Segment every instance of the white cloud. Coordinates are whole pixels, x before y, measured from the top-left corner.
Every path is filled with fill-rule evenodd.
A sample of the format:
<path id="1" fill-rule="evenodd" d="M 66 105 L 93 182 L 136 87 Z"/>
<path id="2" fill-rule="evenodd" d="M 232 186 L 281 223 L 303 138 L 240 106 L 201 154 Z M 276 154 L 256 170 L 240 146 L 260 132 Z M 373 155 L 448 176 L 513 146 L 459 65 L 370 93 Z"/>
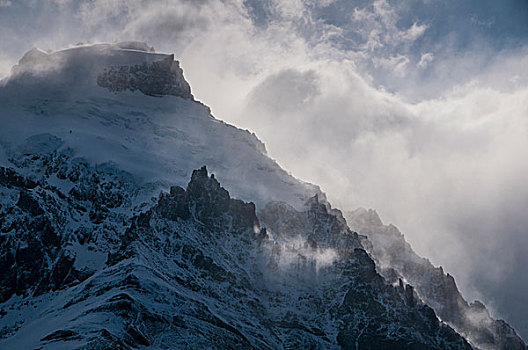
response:
<path id="1" fill-rule="evenodd" d="M 297 19 L 301 18 L 306 15 L 305 8 L 301 0 L 273 0 L 274 5 L 274 9 L 276 10 L 278 15 L 282 18 L 287 19 Z"/>
<path id="2" fill-rule="evenodd" d="M 391 71 L 397 76 L 401 77 L 405 76 L 407 71 L 407 67 L 410 61 L 409 57 L 402 55 L 397 55 L 392 57 L 384 58 L 377 58 L 375 57 L 372 59 L 375 67 L 377 68 L 381 67 Z"/>
<path id="3" fill-rule="evenodd" d="M 425 53 L 421 55 L 420 60 L 417 65 L 420 68 L 424 69 L 434 60 L 434 56 L 433 54 L 429 52 L 430 53 Z"/>
<path id="4" fill-rule="evenodd" d="M 4 58 L 0 55 L 0 79 L 7 76 L 11 70 L 12 64 L 9 60 Z"/>
<path id="5" fill-rule="evenodd" d="M 428 27 L 427 25 L 414 23 L 413 24 L 408 30 L 402 32 L 401 35 L 402 40 L 412 42 L 418 39 L 419 38 L 424 34 Z"/>

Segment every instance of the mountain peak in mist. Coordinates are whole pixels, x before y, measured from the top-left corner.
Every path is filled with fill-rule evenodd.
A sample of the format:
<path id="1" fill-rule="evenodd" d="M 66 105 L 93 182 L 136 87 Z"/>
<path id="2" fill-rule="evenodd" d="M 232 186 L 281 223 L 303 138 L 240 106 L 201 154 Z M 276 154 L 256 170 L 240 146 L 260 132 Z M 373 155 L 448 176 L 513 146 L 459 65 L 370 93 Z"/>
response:
<path id="1" fill-rule="evenodd" d="M 135 349 L 139 348 L 288 349 L 304 348 L 331 349 L 473 349 L 466 339 L 437 317 L 434 309 L 421 300 L 414 286 L 394 283 L 377 272 L 376 262 L 367 252 L 362 237 L 350 229 L 340 211 L 332 207 L 318 187 L 293 178 L 265 153 L 263 144 L 252 134 L 214 118 L 207 107 L 195 100 L 174 56 L 156 53 L 144 43 L 82 45 L 50 54 L 36 49 L 27 53 L 0 90 L 0 262 L 0 348 Z M 372 210 L 366 223 L 383 224 Z"/>
<path id="2" fill-rule="evenodd" d="M 113 92 L 138 90 L 147 95 L 156 96 L 170 95 L 177 96 L 187 99 L 193 99 L 190 86 L 183 76 L 183 72 L 173 54 L 155 53 L 153 48 L 142 42 L 122 42 L 113 44 L 103 44 L 81 45 L 50 53 L 34 48 L 27 52 L 13 69 L 6 84 L 29 86 L 42 86 L 51 87 L 52 91 L 68 89 L 92 89 L 96 87 L 101 87 Z"/>

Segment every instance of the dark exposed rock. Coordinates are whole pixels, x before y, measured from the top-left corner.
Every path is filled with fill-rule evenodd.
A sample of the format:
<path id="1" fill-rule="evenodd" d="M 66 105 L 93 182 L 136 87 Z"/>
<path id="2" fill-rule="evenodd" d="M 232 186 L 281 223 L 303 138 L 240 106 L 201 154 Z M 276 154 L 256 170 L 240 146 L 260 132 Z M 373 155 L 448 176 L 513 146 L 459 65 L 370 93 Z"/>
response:
<path id="1" fill-rule="evenodd" d="M 41 341 L 47 341 L 45 342 L 56 341 L 67 341 L 71 340 L 80 339 L 80 335 L 76 332 L 71 330 L 58 330 L 42 338 Z"/>
<path id="2" fill-rule="evenodd" d="M 159 215 L 170 220 L 176 221 L 179 219 L 186 220 L 190 218 L 190 214 L 187 201 L 186 191 L 182 188 L 178 186 L 179 187 L 171 187 L 170 193 L 161 193 L 156 210 Z"/>
<path id="3" fill-rule="evenodd" d="M 125 343 L 133 347 L 137 347 L 138 345 L 143 346 L 148 346 L 151 344 L 150 343 L 144 335 L 132 325 L 128 325 L 126 328 L 126 332 L 129 337 L 125 338 Z"/>
<path id="4" fill-rule="evenodd" d="M 16 205 L 33 216 L 37 216 L 43 214 L 43 210 L 40 207 L 37 201 L 33 199 L 31 195 L 26 191 L 22 190 L 19 195 L 19 199 Z"/>
<path id="5" fill-rule="evenodd" d="M 297 237 L 305 238 L 309 247 L 315 250 L 330 247 L 336 249 L 338 256 L 336 266 L 342 275 L 351 282 L 342 286 L 345 293 L 342 302 L 334 311 L 341 323 L 338 328 L 337 343 L 344 349 L 472 349 L 469 344 L 437 319 L 435 312 L 417 299 L 413 287 L 409 285 L 392 286 L 387 284 L 381 275 L 377 272 L 375 263 L 360 244 L 358 235 L 350 231 L 340 213 L 314 197 L 307 204 L 307 210 L 302 213 L 283 203 L 269 203 L 261 214 L 262 220 L 274 235 L 286 240 Z M 443 338 L 440 333 L 444 334 L 449 340 Z"/>
<path id="6" fill-rule="evenodd" d="M 208 227 L 223 227 L 234 232 L 241 232 L 248 229 L 248 227 L 259 227 L 259 223 L 255 211 L 255 205 L 252 203 L 245 203 L 239 200 L 230 198 L 229 192 L 222 187 L 212 174 L 209 178 L 205 165 L 201 169 L 193 171 L 191 179 L 186 190 L 180 187 L 171 187 L 170 193 L 165 193 L 161 194 L 157 205 L 154 209 L 159 215 L 170 220 L 187 220 L 191 217 L 203 223 Z"/>
<path id="7" fill-rule="evenodd" d="M 12 169 L 3 167 L 0 167 L 0 186 L 4 186 L 8 188 L 19 188 L 32 189 L 36 187 L 37 183 L 18 174 Z"/>
<path id="8" fill-rule="evenodd" d="M 395 282 L 404 278 L 413 285 L 419 297 L 427 303 L 434 306 L 437 313 L 441 319 L 470 340 L 477 348 L 486 350 L 505 349 L 523 350 L 528 348 L 521 339 L 509 325 L 502 321 L 493 320 L 484 305 L 477 301 L 471 304 L 466 302 L 459 291 L 454 278 L 448 273 L 444 273 L 443 269 L 434 267 L 429 261 L 418 256 L 412 249 L 398 229 L 391 225 L 384 225 L 375 211 L 360 209 L 347 214 L 347 219 L 351 226 L 365 236 L 363 242 L 371 254 L 378 262 L 379 270 L 388 281 Z M 410 299 L 412 292 L 405 289 Z"/>
<path id="9" fill-rule="evenodd" d="M 150 63 L 145 63 L 138 65 L 133 65 L 113 66 L 108 68 L 96 78 L 99 86 L 109 89 L 111 91 L 123 91 L 128 90 L 133 91 L 138 90 L 147 95 L 157 96 L 168 95 L 172 95 L 188 99 L 193 99 L 189 85 L 183 76 L 183 72 L 179 65 L 179 62 L 174 60 L 174 54 L 164 59 Z"/>
<path id="10" fill-rule="evenodd" d="M 0 237 L 5 259 L 0 261 L 1 289 L 3 301 L 14 293 L 33 296 L 78 285 L 64 305 L 63 310 L 76 310 L 75 305 L 85 305 L 79 318 L 107 315 L 120 327 L 92 326 L 90 332 L 62 329 L 43 336 L 41 342 L 70 342 L 81 339 L 86 343 L 80 349 L 130 349 L 154 346 L 160 334 L 170 331 L 173 347 L 202 347 L 243 349 L 254 348 L 358 348 L 471 349 L 464 339 L 439 322 L 433 310 L 416 298 L 412 286 L 391 286 L 377 273 L 375 264 L 361 245 L 359 236 L 349 230 L 340 212 L 314 197 L 301 212 L 283 203 L 271 203 L 261 214 L 268 229 L 261 228 L 253 204 L 231 198 L 228 191 L 204 168 L 194 171 L 187 188 L 172 187 L 169 193 L 162 193 L 151 206 L 128 219 L 120 217 L 115 227 L 108 222 L 115 219 L 114 212 L 126 204 L 126 196 L 115 195 L 125 187 L 94 169 L 77 168 L 75 189 L 60 199 L 66 207 L 56 211 L 56 204 L 38 186 L 16 207 L 30 213 L 37 204 L 42 212 L 38 216 L 24 215 L 8 230 L 23 237 L 24 246 L 13 246 L 14 240 Z M 108 260 L 101 271 L 83 272 L 76 269 L 76 257 L 70 246 L 75 243 L 87 249 L 100 243 L 95 232 L 103 235 L 111 228 L 116 230 L 114 240 L 108 239 Z M 264 277 L 276 254 L 287 254 L 288 249 L 279 242 L 296 237 L 306 240 L 297 257 L 296 274 L 286 278 L 277 264 L 278 284 L 284 284 L 285 292 L 278 292 L 266 285 L 269 277 Z M 322 270 L 332 278 L 320 285 L 295 276 L 311 273 L 317 280 L 317 272 L 309 257 L 326 249 L 335 250 L 335 261 Z M 70 235 L 61 234 L 62 213 L 77 213 L 78 202 L 90 206 L 90 212 L 80 212 L 89 220 Z M 301 295 L 292 299 L 288 291 L 290 287 Z M 61 169 L 66 180 L 71 170 Z M 265 247 L 271 245 L 273 253 L 269 256 Z"/>
<path id="11" fill-rule="evenodd" d="M 11 206 L 0 207 L 0 296 L 0 301 L 5 301 L 15 294 L 25 296 L 42 294 L 52 290 L 58 290 L 79 283 L 94 273 L 87 268 L 81 271 L 73 268 L 75 258 L 68 250 L 67 245 L 74 241 L 84 244 L 91 242 L 93 233 L 82 227 L 66 237 L 64 213 L 81 211 L 79 202 L 91 202 L 92 206 L 89 215 L 93 222 L 101 224 L 109 214 L 106 206 L 115 207 L 122 205 L 126 194 L 119 193 L 126 187 L 117 182 L 112 183 L 107 181 L 108 175 L 103 172 L 90 169 L 81 162 L 73 161 L 53 150 L 51 154 L 42 153 L 37 156 L 25 154 L 18 159 L 20 167 L 37 167 L 45 170 L 46 177 L 59 172 L 61 178 L 68 179 L 69 174 L 75 174 L 77 182 L 70 194 L 61 193 L 59 189 L 29 180 L 12 169 L 0 167 L 0 190 L 15 189 L 18 193 L 18 200 Z"/>
<path id="12" fill-rule="evenodd" d="M 38 218 L 29 225 L 30 230 L 35 233 L 39 236 L 41 241 L 44 246 L 49 248 L 56 247 L 60 247 L 60 238 L 58 234 L 53 227 L 53 226 L 49 219 L 45 217 L 41 217 L 43 218 Z"/>

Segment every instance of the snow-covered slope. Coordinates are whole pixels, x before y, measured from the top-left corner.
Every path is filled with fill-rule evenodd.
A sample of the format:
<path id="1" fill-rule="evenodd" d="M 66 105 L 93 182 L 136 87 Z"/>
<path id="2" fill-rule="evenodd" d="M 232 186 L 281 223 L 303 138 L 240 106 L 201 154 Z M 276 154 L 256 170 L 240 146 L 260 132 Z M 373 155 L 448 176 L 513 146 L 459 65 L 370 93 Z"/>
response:
<path id="1" fill-rule="evenodd" d="M 392 286 L 376 273 L 374 263 L 362 248 L 357 235 L 349 230 L 340 216 L 314 196 L 302 212 L 284 203 L 268 203 L 263 215 L 270 224 L 270 234 L 260 226 L 253 204 L 233 199 L 204 168 L 194 171 L 187 188 L 173 187 L 154 201 L 141 213 L 129 217 L 127 209 L 138 188 L 120 173 L 67 162 L 54 174 L 59 180 L 78 177 L 68 194 L 46 181 L 37 183 L 9 170 L 3 170 L 2 197 L 6 199 L 2 207 L 2 265 L 0 269 L 2 298 L 0 347 L 11 349 L 125 349 L 140 348 L 163 349 L 186 348 L 240 349 L 257 348 L 263 349 L 334 348 L 357 349 L 471 349 L 465 340 L 437 319 L 432 309 L 417 300 L 410 285 Z"/>
<path id="2" fill-rule="evenodd" d="M 448 273 L 444 273 L 442 267 L 434 267 L 428 260 L 417 255 L 396 227 L 392 225 L 384 225 L 375 210 L 360 208 L 352 212 L 346 212 L 345 216 L 350 227 L 360 233 L 368 237 L 368 241 L 364 240 L 363 244 L 376 261 L 378 269 L 387 280 L 396 283 L 398 279 L 402 279 L 414 286 L 421 299 L 434 308 L 440 318 L 466 337 L 473 344 L 480 349 L 490 350 L 501 349 L 528 349 L 522 340 L 506 322 L 492 319 L 484 305 L 478 301 L 471 303 L 466 302 L 457 288 L 454 278 Z"/>
<path id="3" fill-rule="evenodd" d="M 254 135 L 213 118 L 208 107 L 194 100 L 180 70 L 172 55 L 157 54 L 147 51 L 132 50 L 127 47 L 142 48 L 139 44 L 81 46 L 51 54 L 46 54 L 35 49 L 27 53 L 0 90 L 1 118 L 0 138 L 6 157 L 15 157 L 20 153 L 48 151 L 69 152 L 73 158 L 78 157 L 95 164 L 112 162 L 119 169 L 129 172 L 136 180 L 153 184 L 158 190 L 173 185 L 185 185 L 192 170 L 206 164 L 213 171 L 222 176 L 224 182 L 238 198 L 250 200 L 262 205 L 271 200 L 283 200 L 300 207 L 310 197 L 320 192 L 317 187 L 295 180 L 266 155 L 264 146 Z M 175 75 L 176 86 L 183 86 L 181 93 L 168 93 L 161 87 L 157 98 L 147 95 L 140 90 L 154 90 L 149 78 L 132 83 L 130 67 L 144 67 L 137 75 Z M 114 79 L 116 87 L 110 90 L 97 84 L 108 71 L 122 72 L 123 77 Z M 152 65 L 160 62 L 167 63 L 153 73 Z"/>
<path id="4" fill-rule="evenodd" d="M 375 263 L 364 250 L 359 236 L 350 230 L 340 212 L 329 205 L 317 187 L 293 178 L 265 154 L 264 146 L 254 135 L 214 119 L 206 106 L 194 100 L 181 70 L 171 55 L 156 54 L 145 43 L 81 46 L 51 54 L 30 50 L 0 88 L 0 320 L 0 348 L 13 349 L 155 349 L 194 348 L 327 349 L 471 349 L 466 340 L 437 318 L 432 308 L 421 302 L 410 285 L 391 285 L 375 271 Z M 202 164 L 222 180 L 227 192 Z"/>

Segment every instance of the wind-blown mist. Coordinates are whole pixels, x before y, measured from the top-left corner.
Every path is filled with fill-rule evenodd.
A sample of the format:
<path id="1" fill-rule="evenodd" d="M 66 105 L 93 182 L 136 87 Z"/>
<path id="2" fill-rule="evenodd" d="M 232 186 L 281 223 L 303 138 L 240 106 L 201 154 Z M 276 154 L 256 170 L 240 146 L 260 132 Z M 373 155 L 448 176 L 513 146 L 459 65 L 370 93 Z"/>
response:
<path id="1" fill-rule="evenodd" d="M 398 226 L 417 251 L 454 274 L 467 297 L 483 299 L 493 309 L 496 316 L 505 318 L 528 339 L 528 275 L 523 271 L 528 258 L 528 188 L 526 184 L 528 135 L 528 2 L 520 0 L 495 1 L 384 1 L 313 0 L 309 1 L 138 1 L 124 2 L 99 0 L 83 2 L 63 0 L 40 2 L 0 1 L 0 71 L 5 75 L 9 66 L 32 46 L 54 50 L 78 42 L 145 40 L 159 51 L 174 52 L 179 58 L 196 97 L 211 107 L 216 117 L 252 130 L 265 142 L 271 156 L 298 177 L 321 185 L 335 207 L 347 210 L 361 206 L 376 208 L 384 220 Z"/>

